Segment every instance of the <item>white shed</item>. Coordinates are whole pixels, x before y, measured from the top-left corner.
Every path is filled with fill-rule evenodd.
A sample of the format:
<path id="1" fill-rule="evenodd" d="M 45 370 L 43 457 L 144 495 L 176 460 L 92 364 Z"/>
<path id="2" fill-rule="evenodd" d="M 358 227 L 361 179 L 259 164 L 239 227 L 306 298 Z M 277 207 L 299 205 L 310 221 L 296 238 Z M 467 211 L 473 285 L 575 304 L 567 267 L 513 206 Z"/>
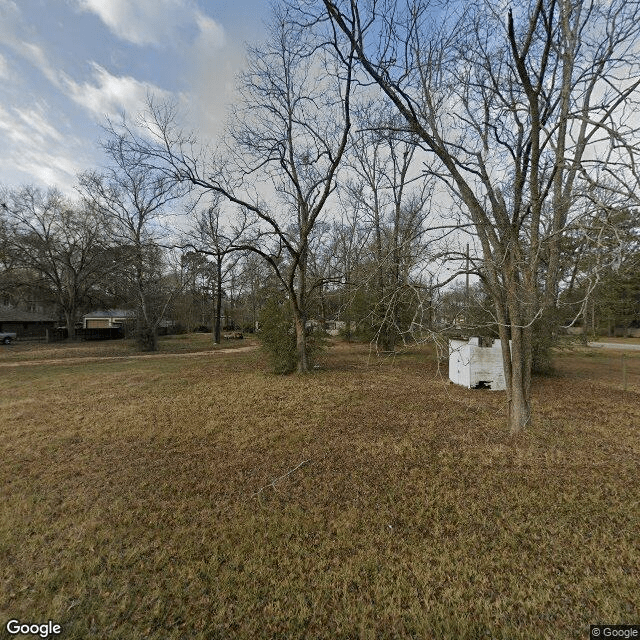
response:
<path id="1" fill-rule="evenodd" d="M 501 343 L 498 339 L 472 337 L 467 340 L 459 339 L 453 339 L 449 341 L 449 379 L 453 382 L 469 388 L 482 388 L 494 390 L 506 390 L 506 386 L 503 367 Z"/>

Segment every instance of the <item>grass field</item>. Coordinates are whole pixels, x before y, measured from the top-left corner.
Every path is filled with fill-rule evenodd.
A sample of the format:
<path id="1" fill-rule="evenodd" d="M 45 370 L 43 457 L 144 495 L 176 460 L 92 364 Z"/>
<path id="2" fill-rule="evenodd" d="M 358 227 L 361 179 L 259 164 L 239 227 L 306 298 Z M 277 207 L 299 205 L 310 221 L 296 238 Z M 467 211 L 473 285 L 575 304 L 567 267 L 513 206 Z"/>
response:
<path id="1" fill-rule="evenodd" d="M 587 638 L 589 623 L 638 623 L 640 556 L 638 472 L 640 468 L 640 353 L 628 353 L 626 393 L 614 358 L 605 353 L 561 352 L 555 377 L 535 379 L 535 424 L 523 435 L 511 438 L 504 426 L 504 393 L 467 390 L 448 384 L 432 352 L 424 347 L 381 362 L 370 358 L 366 346 L 334 343 L 314 375 L 282 377 L 269 374 L 259 350 L 209 353 L 203 355 L 59 363 L 58 354 L 43 355 L 46 345 L 30 360 L 51 359 L 47 364 L 0 368 L 0 447 L 2 451 L 0 517 L 0 620 L 55 621 L 62 625 L 61 638 L 173 639 L 280 638 L 560 639 Z M 27 356 L 4 351 L 4 363 Z M 183 351 L 203 350 L 186 338 Z"/>
<path id="2" fill-rule="evenodd" d="M 139 356 L 135 341 L 131 339 L 119 340 L 63 342 L 46 343 L 31 341 L 15 342 L 8 346 L 0 345 L 0 363 L 36 361 L 44 359 L 50 360 L 88 358 L 122 357 Z M 257 343 L 251 339 L 245 340 L 225 340 L 219 345 L 213 344 L 211 333 L 198 333 L 160 337 L 158 352 L 150 355 L 159 355 L 213 351 L 224 349 L 237 348 Z"/>

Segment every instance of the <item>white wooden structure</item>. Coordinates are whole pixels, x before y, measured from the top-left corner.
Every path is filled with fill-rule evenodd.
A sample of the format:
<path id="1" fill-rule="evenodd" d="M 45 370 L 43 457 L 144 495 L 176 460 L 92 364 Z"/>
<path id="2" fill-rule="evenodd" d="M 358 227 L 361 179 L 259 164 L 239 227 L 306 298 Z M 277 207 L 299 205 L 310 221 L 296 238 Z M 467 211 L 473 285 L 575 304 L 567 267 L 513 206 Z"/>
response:
<path id="1" fill-rule="evenodd" d="M 501 343 L 496 339 L 471 337 L 467 340 L 459 339 L 453 339 L 449 341 L 449 379 L 453 382 L 469 388 L 482 388 L 494 390 L 506 390 L 506 386 L 503 367 Z"/>

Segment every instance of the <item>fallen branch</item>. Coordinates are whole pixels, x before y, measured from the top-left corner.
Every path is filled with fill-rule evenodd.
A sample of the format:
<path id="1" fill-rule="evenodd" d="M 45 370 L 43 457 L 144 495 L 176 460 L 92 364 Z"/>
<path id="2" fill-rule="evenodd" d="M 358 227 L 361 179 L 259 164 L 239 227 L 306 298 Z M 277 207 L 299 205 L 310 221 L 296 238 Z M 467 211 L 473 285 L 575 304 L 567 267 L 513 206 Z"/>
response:
<path id="1" fill-rule="evenodd" d="M 254 497 L 258 495 L 265 489 L 269 487 L 273 487 L 274 489 L 277 482 L 293 473 L 294 472 L 305 464 L 310 462 L 310 460 L 304 460 L 295 467 L 286 473 L 279 477 L 273 480 L 268 484 L 260 488 L 257 492 L 253 493 L 251 497 Z"/>

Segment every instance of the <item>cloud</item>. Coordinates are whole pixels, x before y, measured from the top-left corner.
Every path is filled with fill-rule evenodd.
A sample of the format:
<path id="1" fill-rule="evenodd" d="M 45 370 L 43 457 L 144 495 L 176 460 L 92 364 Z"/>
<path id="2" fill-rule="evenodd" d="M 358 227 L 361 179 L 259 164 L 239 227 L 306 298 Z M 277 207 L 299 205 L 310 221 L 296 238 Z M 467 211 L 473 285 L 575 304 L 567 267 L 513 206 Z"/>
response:
<path id="1" fill-rule="evenodd" d="M 42 102 L 27 108 L 14 107 L 8 110 L 0 106 L 0 140 L 5 151 L 0 157 L 0 167 L 4 175 L 17 177 L 19 173 L 30 182 L 37 181 L 47 186 L 54 185 L 69 194 L 73 193 L 77 173 L 86 166 L 88 159 L 86 155 L 86 144 L 79 139 L 70 135 L 64 135 L 47 120 L 48 106 Z"/>
<path id="2" fill-rule="evenodd" d="M 122 39 L 137 45 L 151 45 L 168 48 L 175 61 L 189 61 L 182 68 L 181 86 L 189 85 L 188 79 L 197 82 L 185 93 L 173 94 L 148 81 L 136 78 L 132 74 L 114 75 L 103 61 L 88 63 L 88 73 L 80 77 L 65 70 L 65 60 L 49 52 L 47 42 L 23 13 L 21 4 L 12 0 L 0 0 L 0 44 L 39 71 L 51 86 L 47 87 L 9 54 L 0 55 L 0 82 L 8 89 L 0 100 L 0 169 L 4 182 L 37 182 L 57 185 L 68 193 L 73 190 L 76 173 L 97 162 L 97 151 L 91 139 L 79 138 L 81 130 L 92 136 L 92 125 L 73 110 L 64 112 L 60 98 L 51 87 L 86 112 L 94 122 L 103 123 L 106 115 L 117 121 L 123 110 L 131 119 L 146 109 L 148 96 L 152 95 L 159 100 L 177 100 L 182 107 L 211 130 L 219 128 L 224 114 L 224 104 L 231 93 L 239 56 L 240 44 L 233 41 L 225 43 L 225 32 L 221 25 L 198 8 L 195 0 L 69 0 L 70 4 L 97 15 L 112 32 Z M 49 100 L 32 101 L 34 95 L 49 96 Z"/>
<path id="3" fill-rule="evenodd" d="M 97 63 L 91 63 L 92 75 L 91 80 L 81 83 L 76 81 L 54 65 L 44 49 L 37 43 L 24 39 L 25 26 L 16 4 L 8 0 L 0 0 L 0 28 L 0 40 L 23 58 L 39 69 L 52 85 L 90 112 L 98 122 L 102 122 L 105 116 L 115 117 L 123 111 L 134 116 L 145 107 L 149 93 L 164 99 L 168 94 L 153 84 L 141 81 L 129 76 L 115 76 Z M 101 8 L 107 18 L 128 17 L 122 11 L 128 7 L 135 13 L 139 11 L 136 3 L 129 3 L 122 0 L 81 0 L 81 1 Z M 200 31 L 201 35 L 216 29 L 204 19 Z M 176 4 L 176 0 L 154 0 L 160 8 L 165 4 Z M 143 0 L 140 5 L 150 10 L 153 5 L 147 0 Z M 3 67 L 4 58 L 0 58 L 0 77 L 3 77 Z M 136 21 L 132 19 L 130 27 L 135 29 Z"/>
<path id="4" fill-rule="evenodd" d="M 55 84 L 57 80 L 57 73 L 49 58 L 43 49 L 35 43 L 27 41 L 24 36 L 32 37 L 15 2 L 0 0 L 0 42 L 39 69 L 49 81 Z M 0 59 L 0 76 L 2 76 L 2 63 Z"/>
<path id="5" fill-rule="evenodd" d="M 0 80 L 8 80 L 11 76 L 8 63 L 5 57 L 0 54 Z"/>
<path id="6" fill-rule="evenodd" d="M 225 41 L 225 30 L 218 22 L 201 11 L 192 0 L 76 0 L 81 9 L 94 13 L 121 39 L 140 45 L 172 46 L 179 58 L 188 61 L 184 73 L 190 87 L 187 94 L 173 96 L 148 83 L 139 82 L 133 78 L 114 78 L 102 67 L 94 63 L 94 78 L 92 82 L 81 85 L 66 80 L 73 99 L 99 117 L 108 114 L 115 117 L 123 108 L 131 116 L 143 111 L 149 92 L 160 98 L 178 98 L 182 109 L 190 114 L 196 127 L 205 131 L 205 137 L 219 133 L 226 114 L 226 106 L 234 94 L 236 73 L 240 67 L 244 49 L 239 43 Z"/>
<path id="7" fill-rule="evenodd" d="M 46 115 L 47 106 L 40 102 L 33 107 L 22 109 L 15 107 L 8 111 L 0 106 L 0 130 L 4 131 L 11 142 L 19 146 L 27 146 L 42 147 L 52 142 L 57 143 L 62 141 L 63 137 L 59 131 L 47 121 Z"/>
<path id="8" fill-rule="evenodd" d="M 150 83 L 140 81 L 130 76 L 115 76 L 97 63 L 92 63 L 93 73 L 93 81 L 80 84 L 65 76 L 63 82 L 71 99 L 89 111 L 98 121 L 102 121 L 106 115 L 113 118 L 124 112 L 131 116 L 135 116 L 145 109 L 148 95 L 153 95 L 161 99 L 169 98 L 169 93 Z"/>
<path id="9" fill-rule="evenodd" d="M 220 25 L 200 11 L 192 0 L 77 0 L 80 8 L 96 14 L 114 34 L 123 40 L 139 45 L 150 45 L 163 46 L 185 42 L 185 35 L 189 41 L 205 36 L 211 45 L 217 48 L 224 46 L 224 30 Z"/>
<path id="10" fill-rule="evenodd" d="M 0 0 L 0 34 L 4 34 L 6 32 L 11 32 L 20 19 L 20 12 L 16 3 L 12 0 Z"/>
<path id="11" fill-rule="evenodd" d="M 45 114 L 46 107 L 39 105 L 35 108 L 21 110 L 17 109 L 15 110 L 22 124 L 28 129 L 33 140 L 38 141 L 42 144 L 46 142 L 54 142 L 58 143 L 63 141 L 63 136 L 56 128 L 47 121 Z"/>
<path id="12" fill-rule="evenodd" d="M 43 49 L 39 46 L 33 43 L 24 41 L 19 41 L 15 48 L 17 52 L 39 69 L 44 74 L 47 79 L 55 85 L 59 84 L 59 73 L 52 65 Z"/>
<path id="13" fill-rule="evenodd" d="M 15 41 L 12 48 L 41 71 L 51 84 L 68 95 L 73 101 L 87 109 L 97 119 L 101 122 L 105 115 L 114 117 L 123 111 L 134 115 L 144 108 L 149 94 L 153 94 L 163 98 L 170 94 L 155 85 L 138 80 L 130 76 L 115 76 L 97 63 L 91 63 L 92 71 L 92 80 L 79 84 L 62 71 L 53 67 L 43 49 L 34 43 L 22 41 Z M 2 70 L 8 70 L 5 59 L 0 57 L 0 78 L 6 77 Z"/>
<path id="14" fill-rule="evenodd" d="M 198 12 L 196 16 L 196 23 L 199 29 L 199 33 L 194 43 L 195 47 L 203 48 L 209 51 L 222 48 L 225 44 L 225 35 L 222 26 L 211 18 L 202 13 Z"/>
<path id="15" fill-rule="evenodd" d="M 193 125 L 205 139 L 214 139 L 220 135 L 227 115 L 227 107 L 237 98 L 236 89 L 236 76 L 243 66 L 245 54 L 244 46 L 239 39 L 227 43 L 223 49 L 217 48 L 218 37 L 217 24 L 205 15 L 199 18 L 199 34 L 187 51 L 189 63 L 184 70 L 190 88 L 188 110 Z"/>

